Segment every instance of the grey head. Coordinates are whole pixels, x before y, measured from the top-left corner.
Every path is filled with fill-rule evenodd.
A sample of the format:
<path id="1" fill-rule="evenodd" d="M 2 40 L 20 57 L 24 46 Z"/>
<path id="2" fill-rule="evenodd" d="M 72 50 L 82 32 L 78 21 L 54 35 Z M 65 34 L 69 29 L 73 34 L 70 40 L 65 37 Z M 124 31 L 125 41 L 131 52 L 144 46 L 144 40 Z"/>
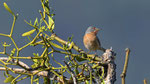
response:
<path id="1" fill-rule="evenodd" d="M 85 34 L 89 33 L 94 32 L 97 34 L 97 32 L 101 29 L 91 26 L 89 26 L 86 31 Z"/>

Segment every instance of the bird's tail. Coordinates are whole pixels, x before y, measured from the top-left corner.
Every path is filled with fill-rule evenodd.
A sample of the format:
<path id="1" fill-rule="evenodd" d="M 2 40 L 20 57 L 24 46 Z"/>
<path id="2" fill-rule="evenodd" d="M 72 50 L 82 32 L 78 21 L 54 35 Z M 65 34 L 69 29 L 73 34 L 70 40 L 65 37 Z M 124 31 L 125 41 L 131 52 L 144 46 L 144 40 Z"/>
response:
<path id="1" fill-rule="evenodd" d="M 106 49 L 102 47 L 101 47 L 98 49 L 104 52 L 106 51 Z"/>

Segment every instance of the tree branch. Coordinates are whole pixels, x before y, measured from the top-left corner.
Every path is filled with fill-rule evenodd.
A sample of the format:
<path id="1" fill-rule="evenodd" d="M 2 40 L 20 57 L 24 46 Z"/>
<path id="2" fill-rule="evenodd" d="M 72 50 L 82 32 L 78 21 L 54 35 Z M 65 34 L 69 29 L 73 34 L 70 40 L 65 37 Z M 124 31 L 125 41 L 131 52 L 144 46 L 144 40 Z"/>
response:
<path id="1" fill-rule="evenodd" d="M 105 84 L 114 84 L 114 83 L 116 80 L 116 63 L 115 65 L 114 59 L 116 55 L 117 54 L 113 52 L 112 47 L 111 49 L 107 49 L 103 55 L 102 56 L 103 62 L 105 63 L 109 63 L 107 65 L 103 66 L 104 68 L 104 72 L 105 76 L 104 74 L 104 80 Z"/>
<path id="2" fill-rule="evenodd" d="M 122 74 L 120 75 L 122 80 L 122 84 L 125 84 L 125 79 L 127 70 L 129 58 L 130 50 L 129 48 L 126 48 L 126 57 L 124 67 Z"/>
<path id="3" fill-rule="evenodd" d="M 77 80 L 74 73 L 66 62 L 64 60 L 64 62 L 68 69 L 71 73 L 71 75 L 73 79 L 73 84 L 78 84 L 77 81 Z"/>
<path id="4" fill-rule="evenodd" d="M 143 80 L 144 84 L 147 84 L 147 80 L 145 79 Z"/>
<path id="5" fill-rule="evenodd" d="M 85 52 L 80 48 L 76 45 L 74 43 L 72 46 L 73 50 L 74 49 L 79 52 L 79 53 L 84 54 L 85 57 L 94 58 L 94 60 L 101 61 L 103 60 L 99 57 L 96 57 L 95 54 L 86 54 L 86 52 Z M 72 44 L 68 44 L 68 42 L 60 38 L 55 34 L 52 34 L 51 37 L 51 39 L 53 39 L 64 45 L 66 45 L 70 46 Z"/>
<path id="6" fill-rule="evenodd" d="M 10 61 L 9 59 L 8 57 L 0 57 L 0 60 L 5 61 L 9 60 L 11 63 L 12 62 L 18 64 L 19 66 L 25 69 L 30 69 L 30 67 L 28 65 L 21 61 L 17 62 L 16 60 L 12 59 Z"/>

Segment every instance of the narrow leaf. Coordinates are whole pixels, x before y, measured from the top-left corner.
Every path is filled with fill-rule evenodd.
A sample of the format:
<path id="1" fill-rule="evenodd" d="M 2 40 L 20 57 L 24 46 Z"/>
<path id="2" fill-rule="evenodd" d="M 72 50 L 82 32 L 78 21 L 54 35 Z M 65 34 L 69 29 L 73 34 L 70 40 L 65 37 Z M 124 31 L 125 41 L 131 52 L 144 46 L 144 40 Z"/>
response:
<path id="1" fill-rule="evenodd" d="M 69 44 L 69 50 L 71 50 L 74 44 L 74 42 L 71 42 L 70 46 Z"/>
<path id="2" fill-rule="evenodd" d="M 52 42 L 50 42 L 51 45 L 57 48 L 64 50 L 64 48 L 59 45 L 56 44 Z"/>
<path id="3" fill-rule="evenodd" d="M 35 26 L 37 24 L 38 26 L 38 18 L 36 18 L 34 24 Z"/>
<path id="4" fill-rule="evenodd" d="M 94 69 L 99 67 L 99 64 L 93 64 L 92 68 Z"/>
<path id="5" fill-rule="evenodd" d="M 15 15 L 6 3 L 4 2 L 3 4 L 6 10 L 12 14 L 14 17 Z"/>
<path id="6" fill-rule="evenodd" d="M 39 84 L 39 76 L 36 76 L 33 81 L 37 84 Z"/>
<path id="7" fill-rule="evenodd" d="M 49 22 L 49 26 L 50 28 L 48 29 L 53 30 L 55 25 L 54 22 L 54 21 L 49 15 L 48 18 Z"/>
<path id="8" fill-rule="evenodd" d="M 5 47 L 10 47 L 12 45 L 10 44 L 6 44 L 6 42 L 5 42 L 1 44 Z"/>
<path id="9" fill-rule="evenodd" d="M 22 34 L 22 36 L 26 36 L 30 35 L 35 32 L 36 29 L 33 29 L 29 31 Z"/>
<path id="10" fill-rule="evenodd" d="M 8 77 L 4 80 L 4 83 L 10 83 L 14 78 L 12 75 Z"/>
<path id="11" fill-rule="evenodd" d="M 89 81 L 87 80 L 85 80 L 85 84 L 89 84 Z"/>

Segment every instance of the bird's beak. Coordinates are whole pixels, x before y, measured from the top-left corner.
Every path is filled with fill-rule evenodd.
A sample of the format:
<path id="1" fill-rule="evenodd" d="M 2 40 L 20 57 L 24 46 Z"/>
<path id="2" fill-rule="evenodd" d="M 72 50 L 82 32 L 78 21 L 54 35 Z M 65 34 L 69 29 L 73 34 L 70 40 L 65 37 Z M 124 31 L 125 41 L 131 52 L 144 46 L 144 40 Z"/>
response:
<path id="1" fill-rule="evenodd" d="M 94 30 L 95 34 L 97 34 L 100 29 L 99 28 L 95 28 L 95 32 Z"/>
<path id="2" fill-rule="evenodd" d="M 102 29 L 96 28 L 95 31 L 97 32 L 101 30 Z"/>

